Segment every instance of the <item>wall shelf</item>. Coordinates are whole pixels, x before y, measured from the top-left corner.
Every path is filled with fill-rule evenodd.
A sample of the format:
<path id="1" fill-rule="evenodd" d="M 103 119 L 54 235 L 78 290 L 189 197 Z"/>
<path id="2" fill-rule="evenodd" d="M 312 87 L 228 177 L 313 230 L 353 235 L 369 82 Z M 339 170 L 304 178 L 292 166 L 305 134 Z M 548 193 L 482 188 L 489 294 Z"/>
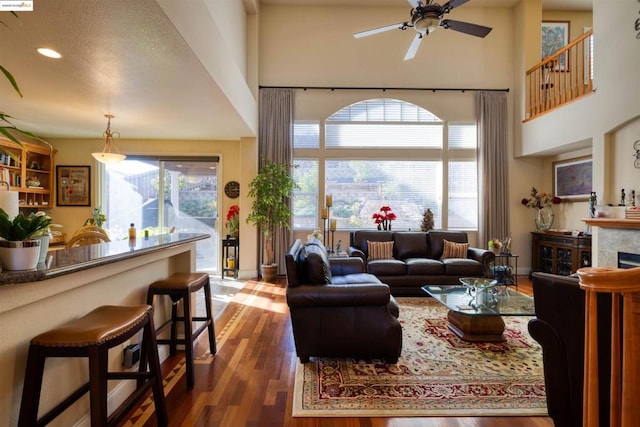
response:
<path id="1" fill-rule="evenodd" d="M 19 209 L 36 209 L 49 208 L 53 206 L 54 183 L 55 151 L 51 147 L 24 142 L 22 147 L 5 138 L 0 138 L 0 180 L 6 180 L 10 186 L 10 191 L 18 191 Z"/>

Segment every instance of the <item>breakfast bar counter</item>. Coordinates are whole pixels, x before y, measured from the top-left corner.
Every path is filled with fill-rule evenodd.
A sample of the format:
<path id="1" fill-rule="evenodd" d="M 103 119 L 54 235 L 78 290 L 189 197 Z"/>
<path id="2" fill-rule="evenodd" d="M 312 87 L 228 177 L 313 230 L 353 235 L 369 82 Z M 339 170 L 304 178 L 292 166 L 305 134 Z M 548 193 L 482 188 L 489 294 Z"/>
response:
<path id="1" fill-rule="evenodd" d="M 137 305 L 145 302 L 147 289 L 152 282 L 165 278 L 174 273 L 195 271 L 196 242 L 211 237 L 206 234 L 176 233 L 132 240 L 125 240 L 54 251 L 48 254 L 46 263 L 31 271 L 3 271 L 0 275 L 0 378 L 0 425 L 13 426 L 17 424 L 28 346 L 32 337 L 85 314 L 100 305 Z M 57 403 L 56 398 L 74 389 L 87 380 L 88 370 L 81 360 L 54 360 L 45 370 L 40 408 L 42 414 Z M 58 419 L 64 425 L 75 425 L 88 414 L 88 396 L 70 408 Z M 109 400 L 116 401 L 131 390 L 126 383 L 109 382 Z M 170 314 L 170 308 L 161 306 L 156 308 L 154 317 L 157 325 Z M 122 349 L 110 356 L 110 370 L 121 369 Z"/>

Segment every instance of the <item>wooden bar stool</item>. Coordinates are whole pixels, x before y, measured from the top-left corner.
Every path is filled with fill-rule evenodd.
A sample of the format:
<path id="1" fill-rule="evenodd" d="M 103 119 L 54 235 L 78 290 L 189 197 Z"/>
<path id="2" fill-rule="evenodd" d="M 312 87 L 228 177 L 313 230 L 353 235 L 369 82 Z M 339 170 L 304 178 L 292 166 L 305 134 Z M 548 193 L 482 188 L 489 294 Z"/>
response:
<path id="1" fill-rule="evenodd" d="M 167 327 L 171 325 L 171 334 L 169 339 L 157 339 L 158 345 L 170 345 L 170 355 L 175 355 L 177 343 L 185 346 L 187 388 L 192 388 L 194 384 L 193 351 L 193 346 L 199 336 L 206 328 L 208 332 L 209 345 L 211 354 L 216 354 L 216 347 L 214 327 L 214 322 L 211 305 L 211 293 L 209 275 L 205 273 L 175 273 L 168 278 L 154 282 L 148 288 L 147 303 L 153 306 L 155 295 L 169 295 L 172 303 L 172 317 L 161 325 L 156 332 L 158 334 Z M 191 306 L 191 294 L 198 291 L 204 287 L 206 317 L 195 316 Z M 184 337 L 179 339 L 177 335 L 177 322 L 182 322 L 184 327 Z M 178 316 L 177 303 L 182 300 L 183 304 L 183 316 Z M 193 322 L 205 322 L 197 328 L 193 331 Z M 146 361 L 143 351 L 142 362 Z"/>
<path id="2" fill-rule="evenodd" d="M 100 306 L 84 316 L 66 323 L 57 328 L 39 335 L 32 339 L 29 348 L 18 426 L 39 426 L 48 424 L 87 392 L 90 392 L 91 427 L 115 425 L 151 386 L 152 387 L 158 425 L 167 426 L 168 420 L 153 320 L 153 308 L 147 304 L 136 306 Z M 79 388 L 39 419 L 37 419 L 45 360 L 49 357 L 87 357 L 89 361 L 89 381 Z M 147 351 L 149 362 L 149 370 L 141 362 L 138 372 L 108 372 L 108 349 L 121 344 L 141 330 L 143 330 L 142 348 Z M 111 414 L 107 415 L 107 380 L 138 379 L 136 390 Z"/>

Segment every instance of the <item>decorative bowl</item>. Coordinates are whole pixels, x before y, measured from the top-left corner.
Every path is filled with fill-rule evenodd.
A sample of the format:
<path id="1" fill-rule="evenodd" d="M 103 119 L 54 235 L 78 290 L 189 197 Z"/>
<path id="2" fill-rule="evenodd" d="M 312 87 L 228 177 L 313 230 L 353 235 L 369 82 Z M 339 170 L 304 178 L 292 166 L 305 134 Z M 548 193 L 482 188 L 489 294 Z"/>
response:
<path id="1" fill-rule="evenodd" d="M 488 278 L 463 277 L 459 279 L 462 284 L 470 288 L 483 289 L 490 288 L 498 284 L 497 280 Z"/>

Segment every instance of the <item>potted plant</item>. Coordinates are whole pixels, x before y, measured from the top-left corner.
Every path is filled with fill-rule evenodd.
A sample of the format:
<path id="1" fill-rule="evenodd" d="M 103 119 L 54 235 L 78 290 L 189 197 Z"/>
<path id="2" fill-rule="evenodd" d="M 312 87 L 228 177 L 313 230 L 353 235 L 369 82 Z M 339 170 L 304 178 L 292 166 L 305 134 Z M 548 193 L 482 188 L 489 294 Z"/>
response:
<path id="1" fill-rule="evenodd" d="M 31 213 L 26 216 L 20 212 L 12 221 L 4 210 L 0 208 L 0 252 L 0 260 L 4 269 L 11 270 L 26 270 L 36 268 L 40 253 L 40 240 L 31 238 L 47 229 L 51 223 L 51 218 L 43 212 Z"/>
<path id="2" fill-rule="evenodd" d="M 258 227 L 263 236 L 264 262 L 260 267 L 262 280 L 269 282 L 273 280 L 277 273 L 277 265 L 274 258 L 274 237 L 277 230 L 281 228 L 290 229 L 290 219 L 292 214 L 290 209 L 289 200 L 297 186 L 289 171 L 290 167 L 284 164 L 265 161 L 256 177 L 250 182 L 248 196 L 254 198 L 251 211 L 245 221 Z"/>

